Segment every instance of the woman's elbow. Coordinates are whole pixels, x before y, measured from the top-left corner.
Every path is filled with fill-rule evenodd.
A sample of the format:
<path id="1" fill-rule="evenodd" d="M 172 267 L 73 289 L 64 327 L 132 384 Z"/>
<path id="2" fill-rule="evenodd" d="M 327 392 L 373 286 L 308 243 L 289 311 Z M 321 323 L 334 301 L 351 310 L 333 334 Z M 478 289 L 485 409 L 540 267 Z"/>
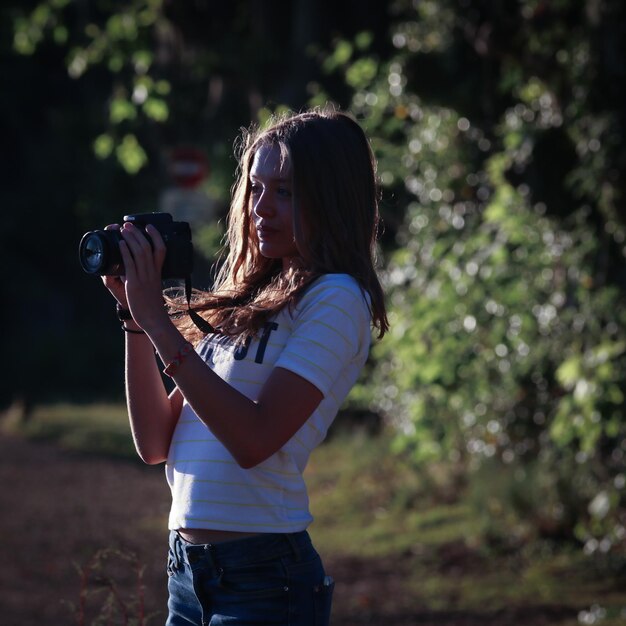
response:
<path id="1" fill-rule="evenodd" d="M 164 457 L 160 456 L 153 456 L 155 457 L 148 456 L 144 456 L 140 455 L 141 460 L 147 465 L 157 465 L 162 463 L 168 460 Z"/>
<path id="2" fill-rule="evenodd" d="M 157 465 L 166 461 L 167 459 L 160 455 L 153 455 L 143 452 L 138 451 L 138 455 L 142 462 L 147 465 Z"/>
<path id="3" fill-rule="evenodd" d="M 239 455 L 234 458 L 239 467 L 245 470 L 250 470 L 257 466 L 265 460 L 265 458 L 260 458 L 256 456 L 252 455 Z"/>
<path id="4" fill-rule="evenodd" d="M 259 465 L 269 458 L 273 453 L 273 451 L 269 451 L 254 447 L 246 450 L 240 450 L 233 454 L 234 459 L 241 468 L 245 470 L 253 469 L 255 467 Z"/>
<path id="5" fill-rule="evenodd" d="M 166 461 L 168 455 L 158 450 L 152 450 L 148 448 L 140 446 L 136 442 L 135 446 L 137 454 L 143 463 L 147 465 L 156 465 L 162 463 Z"/>

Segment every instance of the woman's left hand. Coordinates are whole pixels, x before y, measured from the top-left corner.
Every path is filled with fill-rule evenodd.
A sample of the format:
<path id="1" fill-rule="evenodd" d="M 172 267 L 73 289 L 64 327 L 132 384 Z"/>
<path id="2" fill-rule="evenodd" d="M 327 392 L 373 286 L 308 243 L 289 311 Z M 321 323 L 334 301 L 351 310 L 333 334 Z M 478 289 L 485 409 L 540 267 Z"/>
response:
<path id="1" fill-rule="evenodd" d="M 161 325 L 169 322 L 169 318 L 164 307 L 162 289 L 162 268 L 166 252 L 166 246 L 158 230 L 153 225 L 147 225 L 145 230 L 152 243 L 133 223 L 125 222 L 120 231 L 122 239 L 119 245 L 125 269 L 125 286 L 127 302 L 133 318 L 138 325 L 148 333 Z"/>

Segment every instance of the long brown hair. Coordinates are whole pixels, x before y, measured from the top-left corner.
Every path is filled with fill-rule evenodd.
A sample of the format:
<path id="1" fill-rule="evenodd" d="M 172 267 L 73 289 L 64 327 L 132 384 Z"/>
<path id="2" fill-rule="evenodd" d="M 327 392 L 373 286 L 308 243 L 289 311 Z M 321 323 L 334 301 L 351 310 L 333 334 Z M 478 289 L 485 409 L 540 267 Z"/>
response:
<path id="1" fill-rule="evenodd" d="M 192 306 L 221 333 L 242 339 L 254 335 L 266 321 L 286 306 L 293 308 L 308 286 L 324 273 L 343 273 L 351 275 L 369 296 L 372 321 L 381 338 L 388 328 L 383 292 L 374 267 L 379 217 L 375 159 L 361 127 L 346 114 L 331 109 L 315 110 L 274 118 L 265 129 L 252 129 L 244 132 L 238 147 L 239 166 L 233 191 L 226 236 L 227 255 L 217 274 L 212 292 L 195 292 Z M 251 213 L 249 174 L 255 154 L 261 146 L 280 146 L 282 157 L 290 160 L 293 182 L 295 240 L 302 260 L 297 267 L 284 270 L 280 259 L 262 257 Z M 185 315 L 178 322 L 179 328 L 191 341 L 199 339 L 199 332 Z M 181 303 L 173 307 L 181 311 Z"/>

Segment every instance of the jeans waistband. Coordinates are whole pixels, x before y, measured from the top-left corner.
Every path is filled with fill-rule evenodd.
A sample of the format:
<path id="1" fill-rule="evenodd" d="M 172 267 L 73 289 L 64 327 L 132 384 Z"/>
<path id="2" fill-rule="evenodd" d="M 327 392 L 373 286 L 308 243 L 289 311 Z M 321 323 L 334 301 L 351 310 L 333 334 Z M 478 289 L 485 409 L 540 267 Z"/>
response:
<path id="1" fill-rule="evenodd" d="M 262 534 L 235 540 L 212 544 L 192 544 L 183 539 L 177 532 L 172 530 L 170 534 L 170 547 L 175 556 L 182 561 L 194 566 L 202 561 L 210 563 L 215 569 L 251 565 L 287 556 L 293 556 L 296 560 L 300 560 L 304 554 L 312 549 L 311 539 L 307 531 L 292 533 Z"/>

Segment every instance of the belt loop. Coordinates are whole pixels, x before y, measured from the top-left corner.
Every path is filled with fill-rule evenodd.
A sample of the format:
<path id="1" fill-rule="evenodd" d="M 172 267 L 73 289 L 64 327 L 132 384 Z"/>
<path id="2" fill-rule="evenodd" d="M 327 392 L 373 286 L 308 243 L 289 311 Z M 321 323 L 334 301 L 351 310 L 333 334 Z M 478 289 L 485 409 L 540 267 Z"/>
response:
<path id="1" fill-rule="evenodd" d="M 223 569 L 220 565 L 219 560 L 217 554 L 216 546 L 211 543 L 207 543 L 209 544 L 204 544 L 204 548 L 205 552 L 208 556 L 211 567 L 220 575 L 223 573 Z"/>
<path id="2" fill-rule="evenodd" d="M 301 559 L 300 549 L 299 548 L 294 533 L 286 533 L 285 536 L 294 554 L 296 561 L 300 561 Z"/>
<path id="3" fill-rule="evenodd" d="M 173 550 L 172 550 L 175 561 L 175 566 L 177 569 L 181 567 L 185 560 L 184 557 L 184 547 L 180 536 L 178 531 L 173 531 L 175 534 L 173 542 Z"/>

